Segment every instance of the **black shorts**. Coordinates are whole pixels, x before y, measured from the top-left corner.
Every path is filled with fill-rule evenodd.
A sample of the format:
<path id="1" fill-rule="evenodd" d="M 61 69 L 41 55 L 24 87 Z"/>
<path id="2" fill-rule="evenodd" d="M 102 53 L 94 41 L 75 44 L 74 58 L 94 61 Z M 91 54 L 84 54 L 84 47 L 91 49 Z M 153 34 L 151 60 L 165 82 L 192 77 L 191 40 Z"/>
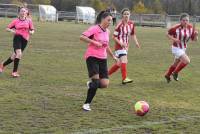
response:
<path id="1" fill-rule="evenodd" d="M 21 49 L 23 52 L 26 47 L 28 42 L 26 39 L 25 39 L 20 35 L 15 35 L 13 39 L 13 47 L 15 52 L 17 49 Z"/>
<path id="2" fill-rule="evenodd" d="M 95 75 L 98 74 L 99 74 L 99 78 L 101 79 L 106 78 L 108 79 L 108 74 L 107 63 L 107 59 L 101 59 L 94 57 L 88 57 L 86 61 L 87 64 L 88 74 L 90 78 Z"/>

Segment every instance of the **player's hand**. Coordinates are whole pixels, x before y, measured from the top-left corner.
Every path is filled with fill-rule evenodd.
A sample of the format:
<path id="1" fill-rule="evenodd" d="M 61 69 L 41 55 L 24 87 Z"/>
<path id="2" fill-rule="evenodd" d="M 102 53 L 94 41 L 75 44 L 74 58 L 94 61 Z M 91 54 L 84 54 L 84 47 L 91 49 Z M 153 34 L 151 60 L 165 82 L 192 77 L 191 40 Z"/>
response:
<path id="1" fill-rule="evenodd" d="M 136 47 L 140 49 L 141 47 L 139 43 L 136 43 Z"/>
<path id="2" fill-rule="evenodd" d="M 113 58 L 117 64 L 119 61 L 119 59 L 115 56 L 113 54 Z"/>
<path id="3" fill-rule="evenodd" d="M 28 32 L 32 35 L 34 34 L 34 31 L 32 30 Z"/>
<path id="4" fill-rule="evenodd" d="M 196 29 L 194 32 L 195 37 L 196 36 L 198 36 L 198 31 Z"/>
<path id="5" fill-rule="evenodd" d="M 97 41 L 94 41 L 95 46 L 98 46 L 96 47 L 100 48 L 104 45 L 103 44 Z"/>
<path id="6" fill-rule="evenodd" d="M 126 49 L 127 45 L 128 44 L 124 43 L 121 42 L 120 44 L 122 48 Z"/>
<path id="7" fill-rule="evenodd" d="M 10 32 L 14 34 L 16 34 L 16 31 L 13 29 L 11 29 Z"/>
<path id="8" fill-rule="evenodd" d="M 180 43 L 182 42 L 180 40 L 175 38 L 174 40 L 173 38 L 173 41 L 179 44 Z"/>

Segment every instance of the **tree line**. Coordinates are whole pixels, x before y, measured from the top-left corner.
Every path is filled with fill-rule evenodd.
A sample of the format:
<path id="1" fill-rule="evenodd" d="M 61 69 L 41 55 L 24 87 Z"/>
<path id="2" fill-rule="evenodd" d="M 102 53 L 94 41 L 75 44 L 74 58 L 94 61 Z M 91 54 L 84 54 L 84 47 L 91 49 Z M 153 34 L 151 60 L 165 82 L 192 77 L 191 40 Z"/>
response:
<path id="1" fill-rule="evenodd" d="M 200 15 L 200 0 L 0 0 L 0 3 L 8 3 L 19 4 L 25 2 L 29 4 L 50 4 L 54 6 L 60 11 L 75 11 L 75 7 L 78 6 L 90 6 L 94 8 L 98 11 L 103 10 L 109 8 L 115 8 L 119 12 L 122 8 L 127 7 L 134 13 L 145 13 L 166 14 L 179 14 L 183 12 L 187 12 L 191 15 Z"/>

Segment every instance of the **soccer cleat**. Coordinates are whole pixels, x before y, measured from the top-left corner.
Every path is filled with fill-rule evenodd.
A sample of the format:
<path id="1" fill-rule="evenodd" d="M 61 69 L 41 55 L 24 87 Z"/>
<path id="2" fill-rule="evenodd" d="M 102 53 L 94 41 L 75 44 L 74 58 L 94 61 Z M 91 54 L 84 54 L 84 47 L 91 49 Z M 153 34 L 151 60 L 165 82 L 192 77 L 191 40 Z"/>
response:
<path id="1" fill-rule="evenodd" d="M 178 73 L 172 73 L 172 75 L 175 81 L 176 81 L 180 80 L 178 78 Z"/>
<path id="2" fill-rule="evenodd" d="M 21 77 L 20 76 L 18 72 L 12 72 L 12 74 L 11 74 L 13 78 Z"/>
<path id="3" fill-rule="evenodd" d="M 122 84 L 132 83 L 133 81 L 134 80 L 130 79 L 128 77 L 126 78 L 123 80 L 122 79 Z"/>
<path id="4" fill-rule="evenodd" d="M 167 83 L 170 83 L 171 82 L 171 78 L 168 76 L 166 75 L 164 76 L 167 81 Z"/>
<path id="5" fill-rule="evenodd" d="M 82 109 L 83 107 L 83 110 L 87 111 L 91 111 L 90 104 L 88 102 L 87 104 L 83 104 Z"/>
<path id="6" fill-rule="evenodd" d="M 4 68 L 3 64 L 0 64 L 0 72 L 1 74 L 4 70 Z"/>

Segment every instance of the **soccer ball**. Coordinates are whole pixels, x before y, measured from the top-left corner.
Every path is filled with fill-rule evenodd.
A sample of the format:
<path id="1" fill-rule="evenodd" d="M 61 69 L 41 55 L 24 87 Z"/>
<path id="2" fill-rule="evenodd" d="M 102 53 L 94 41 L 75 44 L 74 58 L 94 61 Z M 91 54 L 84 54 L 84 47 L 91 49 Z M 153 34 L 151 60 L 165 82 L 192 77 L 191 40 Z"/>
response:
<path id="1" fill-rule="evenodd" d="M 148 114 L 149 108 L 149 104 L 147 102 L 143 101 L 138 101 L 137 103 L 136 101 L 135 108 L 135 113 L 139 116 L 144 116 L 147 112 Z"/>

